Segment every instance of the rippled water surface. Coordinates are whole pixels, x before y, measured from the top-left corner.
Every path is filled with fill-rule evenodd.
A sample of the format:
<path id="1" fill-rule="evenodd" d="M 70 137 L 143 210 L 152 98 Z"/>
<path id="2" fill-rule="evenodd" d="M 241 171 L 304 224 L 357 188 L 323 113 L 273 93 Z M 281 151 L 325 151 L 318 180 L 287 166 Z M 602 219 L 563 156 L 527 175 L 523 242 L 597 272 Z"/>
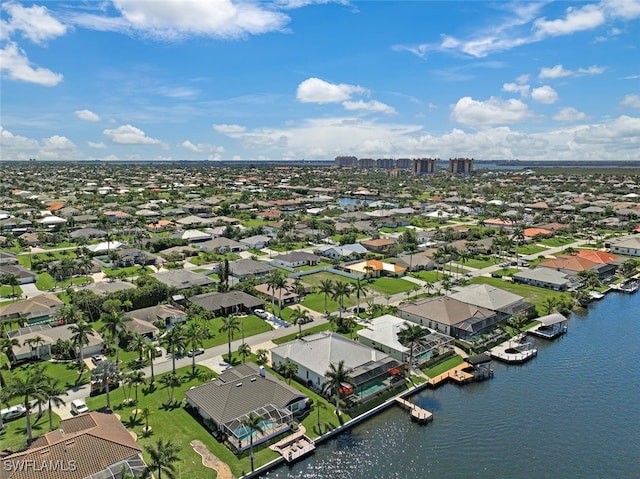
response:
<path id="1" fill-rule="evenodd" d="M 551 342 L 536 339 L 539 350 L 537 357 L 525 365 L 515 366 L 494 363 L 495 375 L 491 380 L 462 387 L 448 385 L 416 395 L 412 399 L 434 412 L 434 421 L 425 427 L 411 423 L 407 413 L 395 406 L 345 433 L 320 445 L 313 455 L 291 466 L 282 466 L 264 475 L 269 478 L 365 479 L 374 478 L 420 479 L 425 478 L 640 478 L 640 293 L 629 295 L 610 293 L 605 299 L 591 305 L 588 312 L 570 317 L 568 334 Z"/>

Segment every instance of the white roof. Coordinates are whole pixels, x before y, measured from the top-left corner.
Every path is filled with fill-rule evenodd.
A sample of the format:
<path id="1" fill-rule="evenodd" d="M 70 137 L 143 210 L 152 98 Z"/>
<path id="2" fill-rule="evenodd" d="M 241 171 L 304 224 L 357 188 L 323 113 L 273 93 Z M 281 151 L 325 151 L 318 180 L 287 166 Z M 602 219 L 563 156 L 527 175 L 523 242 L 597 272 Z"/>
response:
<path id="1" fill-rule="evenodd" d="M 110 242 L 101 242 L 87 247 L 90 251 L 94 253 L 101 252 L 106 252 L 111 250 L 115 250 L 123 246 L 123 243 L 116 241 Z"/>

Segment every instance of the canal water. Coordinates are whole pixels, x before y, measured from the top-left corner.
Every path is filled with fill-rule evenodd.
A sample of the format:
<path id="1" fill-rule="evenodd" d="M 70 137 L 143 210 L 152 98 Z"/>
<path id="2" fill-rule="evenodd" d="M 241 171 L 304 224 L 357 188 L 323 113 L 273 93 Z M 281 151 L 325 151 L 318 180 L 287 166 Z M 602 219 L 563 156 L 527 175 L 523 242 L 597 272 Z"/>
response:
<path id="1" fill-rule="evenodd" d="M 291 466 L 284 465 L 261 476 L 267 478 L 367 479 L 376 478 L 418 479 L 429 478 L 528 478 L 640 478 L 640 294 L 609 293 L 602 301 L 591 304 L 587 312 L 571 315 L 567 335 L 550 342 L 535 338 L 539 355 L 526 364 L 510 366 L 494 362 L 494 379 L 463 386 L 446 385 L 414 395 L 411 400 L 434 412 L 434 421 L 425 427 L 411 422 L 408 413 L 395 406 L 318 447 L 313 455 Z"/>

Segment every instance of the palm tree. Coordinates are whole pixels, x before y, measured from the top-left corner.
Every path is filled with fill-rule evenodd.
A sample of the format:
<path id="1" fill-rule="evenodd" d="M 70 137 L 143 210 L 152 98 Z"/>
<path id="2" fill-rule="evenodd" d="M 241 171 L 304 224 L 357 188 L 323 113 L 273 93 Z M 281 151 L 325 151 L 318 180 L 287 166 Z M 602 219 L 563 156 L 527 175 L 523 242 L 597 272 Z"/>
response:
<path id="1" fill-rule="evenodd" d="M 110 313 L 106 314 L 103 318 L 103 325 L 100 329 L 100 333 L 105 333 L 114 341 L 116 350 L 116 363 L 119 363 L 119 345 L 121 332 L 123 331 L 125 322 L 131 320 L 121 312 L 113 308 Z"/>
<path id="2" fill-rule="evenodd" d="M 144 407 L 141 412 L 141 417 L 145 422 L 145 430 L 144 428 L 145 433 L 149 433 L 149 417 L 151 416 L 152 412 L 150 408 L 148 407 Z"/>
<path id="3" fill-rule="evenodd" d="M 246 343 L 242 343 L 239 347 L 238 349 L 238 353 L 242 358 L 242 362 L 244 365 L 246 361 L 246 357 L 251 355 L 252 351 L 250 345 Z"/>
<path id="4" fill-rule="evenodd" d="M 16 299 L 15 287 L 20 285 L 19 279 L 17 275 L 13 273 L 4 273 L 0 278 L 0 283 L 5 284 L 11 287 L 12 291 L 12 297 Z"/>
<path id="5" fill-rule="evenodd" d="M 337 330 L 341 320 L 337 315 L 332 314 L 327 317 L 327 321 L 329 322 L 331 330 Z"/>
<path id="6" fill-rule="evenodd" d="M 204 324 L 197 320 L 193 320 L 188 323 L 184 329 L 184 337 L 186 344 L 192 351 L 192 374 L 195 373 L 195 350 L 202 347 L 204 341 L 209 335 L 209 329 Z"/>
<path id="7" fill-rule="evenodd" d="M 276 270 L 271 273 L 267 278 L 268 289 L 271 289 L 272 293 L 272 297 L 275 293 L 278 289 L 279 309 L 279 316 L 282 316 L 282 291 L 286 288 L 287 284 L 286 278 L 279 272 L 281 271 Z"/>
<path id="8" fill-rule="evenodd" d="M 155 444 L 151 444 L 145 447 L 145 450 L 150 458 L 150 462 L 147 468 L 147 474 L 152 473 L 157 473 L 156 479 L 161 479 L 164 472 L 169 479 L 175 479 L 176 468 L 174 463 L 179 460 L 179 447 L 169 440 L 165 441 L 160 437 Z"/>
<path id="9" fill-rule="evenodd" d="M 89 344 L 89 336 L 94 336 L 95 333 L 90 324 L 83 320 L 75 324 L 72 324 L 68 329 L 73 333 L 71 339 L 75 347 L 79 352 L 79 359 L 81 371 L 84 371 L 84 362 L 83 347 Z"/>
<path id="10" fill-rule="evenodd" d="M 336 414 L 340 415 L 340 392 L 343 383 L 348 383 L 353 380 L 350 375 L 352 371 L 350 368 L 345 368 L 345 364 L 344 360 L 341 360 L 337 363 L 330 363 L 329 369 L 324 375 L 327 379 L 323 382 L 322 387 L 323 391 L 328 391 L 334 394 L 336 404 Z"/>
<path id="11" fill-rule="evenodd" d="M 298 365 L 290 361 L 286 361 L 280 365 L 279 370 L 282 375 L 287 379 L 289 384 L 292 378 L 292 377 L 296 375 L 298 371 Z"/>
<path id="12" fill-rule="evenodd" d="M 557 306 L 557 301 L 555 297 L 548 297 L 550 298 L 546 298 L 543 304 L 547 312 L 547 314 L 551 314 L 552 313 L 556 310 Z"/>
<path id="13" fill-rule="evenodd" d="M 54 314 L 54 318 L 60 322 L 67 324 L 72 324 L 76 323 L 80 321 L 84 318 L 83 312 L 76 307 L 75 305 L 71 304 L 65 304 Z"/>
<path id="14" fill-rule="evenodd" d="M 223 323 L 218 332 L 227 332 L 228 344 L 228 360 L 230 364 L 232 360 L 231 346 L 231 342 L 233 338 L 234 331 L 240 331 L 240 323 L 237 317 L 232 315 L 222 318 Z"/>
<path id="15" fill-rule="evenodd" d="M 149 358 L 150 362 L 151 380 L 151 385 L 155 384 L 154 364 L 154 360 L 158 355 L 156 345 L 148 339 L 144 343 L 143 353 L 145 357 Z"/>
<path id="16" fill-rule="evenodd" d="M 249 415 L 242 419 L 241 422 L 244 427 L 249 428 L 250 448 L 251 471 L 254 472 L 254 465 L 253 442 L 253 432 L 264 433 L 263 426 L 264 417 L 251 412 Z"/>
<path id="17" fill-rule="evenodd" d="M 39 358 L 39 351 L 40 345 L 46 344 L 45 343 L 45 341 L 41 336 L 37 335 L 38 336 L 28 338 L 24 340 L 23 345 L 26 345 L 30 347 L 31 351 L 31 355 L 32 359 L 34 350 L 36 353 L 36 357 Z"/>
<path id="18" fill-rule="evenodd" d="M 135 403 L 138 404 L 138 387 L 142 385 L 146 384 L 145 374 L 142 370 L 137 370 L 132 372 L 128 376 L 128 381 L 130 385 L 133 385 L 135 393 Z"/>
<path id="19" fill-rule="evenodd" d="M 268 363 L 269 351 L 265 349 L 258 349 L 256 352 L 256 362 L 259 366 L 263 366 L 267 364 Z"/>
<path id="20" fill-rule="evenodd" d="M 324 313 L 326 314 L 328 313 L 327 306 L 327 300 L 328 296 L 333 294 L 334 286 L 334 282 L 330 279 L 325 279 L 320 282 L 317 291 L 324 294 Z"/>
<path id="21" fill-rule="evenodd" d="M 433 283 L 426 281 L 425 282 L 423 285 L 423 287 L 427 294 L 430 294 L 432 290 L 433 292 L 434 287 Z"/>
<path id="22" fill-rule="evenodd" d="M 106 359 L 107 360 L 100 361 L 92 371 L 91 377 L 93 381 L 105 386 L 107 404 L 106 405 L 107 409 L 111 410 L 110 393 L 110 385 L 119 383 L 120 377 L 120 371 L 114 361 Z"/>
<path id="23" fill-rule="evenodd" d="M 416 346 L 419 345 L 428 332 L 428 330 L 417 324 L 411 324 L 406 321 L 398 333 L 398 339 L 402 345 L 409 347 L 409 359 L 408 364 L 409 368 L 408 370 L 410 373 L 410 369 L 413 365 L 413 359 Z"/>
<path id="24" fill-rule="evenodd" d="M 528 320 L 527 316 L 523 312 L 519 312 L 512 316 L 506 323 L 513 328 L 518 333 L 522 332 L 522 329 L 526 324 Z"/>
<path id="25" fill-rule="evenodd" d="M 0 351 L 6 355 L 9 360 L 9 369 L 15 361 L 15 355 L 13 351 L 13 347 L 17 347 L 20 346 L 20 341 L 16 338 L 6 338 L 2 337 L 4 338 L 0 338 Z"/>
<path id="26" fill-rule="evenodd" d="M 183 333 L 183 328 L 179 325 L 175 325 L 171 330 L 167 331 L 163 337 L 161 337 L 160 342 L 172 356 L 172 371 L 174 375 L 176 370 L 175 365 L 175 361 L 177 353 L 185 349 L 185 339 Z"/>
<path id="27" fill-rule="evenodd" d="M 65 401 L 60 396 L 69 394 L 60 386 L 60 380 L 49 376 L 44 376 L 43 394 L 48 404 L 48 415 L 50 431 L 53 431 L 53 425 L 52 406 L 59 407 L 66 405 Z"/>
<path id="28" fill-rule="evenodd" d="M 12 378 L 7 389 L 10 397 L 21 398 L 21 401 L 26 411 L 26 424 L 27 440 L 30 444 L 33 439 L 32 433 L 31 416 L 32 400 L 37 398 L 41 393 L 43 386 L 43 379 L 44 375 L 43 368 L 36 368 L 28 371 L 26 375 L 17 375 Z"/>
<path id="29" fill-rule="evenodd" d="M 344 308 L 344 299 L 350 297 L 351 290 L 351 286 L 349 283 L 342 281 L 337 281 L 334 285 L 332 299 L 339 301 L 339 314 L 340 320 L 342 317 L 342 311 Z"/>
<path id="30" fill-rule="evenodd" d="M 360 301 L 361 295 L 366 296 L 369 290 L 368 289 L 365 285 L 361 283 L 360 279 L 358 278 L 357 282 L 355 283 L 351 286 L 352 292 L 356 294 L 357 304 L 357 309 L 358 315 L 360 312 Z"/>
<path id="31" fill-rule="evenodd" d="M 294 309 L 291 315 L 291 319 L 293 324 L 299 326 L 299 336 L 301 336 L 301 331 L 302 325 L 309 323 L 313 319 L 309 315 L 307 311 L 298 306 Z"/>
<path id="32" fill-rule="evenodd" d="M 143 352 L 146 344 L 148 340 L 145 336 L 139 333 L 135 333 L 130 336 L 127 346 L 127 351 L 137 351 L 139 355 L 138 357 L 138 361 L 141 362 L 143 361 Z"/>
<path id="33" fill-rule="evenodd" d="M 432 258 L 435 263 L 436 277 L 436 283 L 438 280 L 439 266 L 437 265 L 443 264 L 446 256 L 444 252 L 441 248 L 439 248 L 433 253 Z"/>
<path id="34" fill-rule="evenodd" d="M 512 236 L 514 247 L 515 254 L 516 268 L 518 268 L 519 264 L 518 251 L 518 247 L 525 238 L 524 232 L 524 228 L 519 225 L 514 228 Z"/>
<path id="35" fill-rule="evenodd" d="M 181 386 L 181 379 L 174 373 L 170 374 L 166 374 L 162 375 L 160 381 L 165 387 L 169 389 L 168 404 L 172 404 L 174 397 L 174 391 L 175 387 Z"/>

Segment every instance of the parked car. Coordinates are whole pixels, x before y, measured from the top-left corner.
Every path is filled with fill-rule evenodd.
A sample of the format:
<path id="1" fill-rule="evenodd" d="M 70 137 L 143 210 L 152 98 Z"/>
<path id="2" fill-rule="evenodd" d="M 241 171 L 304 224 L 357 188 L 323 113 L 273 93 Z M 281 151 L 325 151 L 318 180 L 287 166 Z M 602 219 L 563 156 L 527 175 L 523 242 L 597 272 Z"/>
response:
<path id="1" fill-rule="evenodd" d="M 26 414 L 26 408 L 22 405 L 16 405 L 1 410 L 0 413 L 3 422 L 7 422 L 21 417 Z"/>
<path id="2" fill-rule="evenodd" d="M 76 415 L 82 414 L 88 412 L 89 410 L 84 400 L 78 399 L 71 401 L 71 412 Z"/>
<path id="3" fill-rule="evenodd" d="M 92 364 L 97 364 L 103 360 L 103 356 L 99 354 L 95 355 L 94 354 L 91 358 L 91 361 L 94 363 Z"/>
<path id="4" fill-rule="evenodd" d="M 267 317 L 267 314 L 265 310 L 261 309 L 258 308 L 253 310 L 255 314 L 259 317 L 264 319 L 265 318 Z"/>
<path id="5" fill-rule="evenodd" d="M 205 350 L 201 348 L 199 348 L 197 349 L 188 351 L 187 354 L 188 357 L 198 356 L 199 355 L 204 354 Z"/>

